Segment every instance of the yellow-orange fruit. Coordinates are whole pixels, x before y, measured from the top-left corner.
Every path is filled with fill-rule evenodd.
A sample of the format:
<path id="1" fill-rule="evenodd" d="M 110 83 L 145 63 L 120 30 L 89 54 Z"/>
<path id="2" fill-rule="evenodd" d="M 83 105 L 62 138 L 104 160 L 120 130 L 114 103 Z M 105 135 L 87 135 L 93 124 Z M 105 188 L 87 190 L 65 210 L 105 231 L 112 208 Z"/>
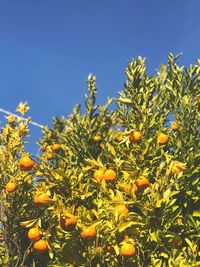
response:
<path id="1" fill-rule="evenodd" d="M 177 174 L 185 170 L 185 165 L 182 163 L 177 161 L 176 160 L 172 166 L 172 169 L 171 170 L 172 174 Z"/>
<path id="2" fill-rule="evenodd" d="M 41 233 L 39 229 L 37 228 L 31 228 L 28 232 L 28 236 L 29 240 L 33 241 L 34 242 L 40 239 L 41 235 Z"/>
<path id="3" fill-rule="evenodd" d="M 163 133 L 159 134 L 157 138 L 157 142 L 159 145 L 163 145 L 168 143 L 169 139 L 169 136 L 166 134 Z"/>
<path id="4" fill-rule="evenodd" d="M 99 142 L 103 140 L 102 139 L 101 135 L 95 135 L 93 138 L 93 139 L 95 142 Z"/>
<path id="5" fill-rule="evenodd" d="M 35 195 L 34 200 L 35 205 L 42 207 L 48 206 L 50 201 L 50 200 L 47 194 L 45 193 L 39 193 Z"/>
<path id="6" fill-rule="evenodd" d="M 136 253 L 136 249 L 134 245 L 129 243 L 124 243 L 120 248 L 120 254 L 124 257 L 131 257 L 135 255 Z"/>
<path id="7" fill-rule="evenodd" d="M 48 245 L 46 240 L 41 239 L 37 241 L 36 241 L 33 246 L 34 248 L 34 250 L 41 252 L 43 252 L 47 250 L 48 249 Z"/>
<path id="8" fill-rule="evenodd" d="M 148 187 L 149 186 L 149 182 L 148 178 L 144 177 L 145 176 L 140 176 L 140 177 L 136 179 L 135 183 L 138 189 L 141 190 L 142 190 Z"/>
<path id="9" fill-rule="evenodd" d="M 171 122 L 171 126 L 170 127 L 172 131 L 176 131 L 179 127 L 179 125 L 176 121 L 172 121 L 174 122 Z"/>
<path id="10" fill-rule="evenodd" d="M 77 224 L 78 219 L 77 218 L 76 216 L 72 214 L 68 214 L 68 215 L 63 216 L 65 217 L 61 217 L 60 221 L 60 225 L 62 229 L 68 231 L 66 230 L 70 231 L 74 230 Z"/>
<path id="11" fill-rule="evenodd" d="M 93 175 L 94 179 L 98 181 L 99 182 L 101 182 L 104 178 L 104 170 L 102 169 L 98 169 L 100 170 L 96 170 Z"/>
<path id="12" fill-rule="evenodd" d="M 54 158 L 54 155 L 52 153 L 48 152 L 47 155 L 47 159 L 50 160 Z"/>
<path id="13" fill-rule="evenodd" d="M 110 169 L 109 169 L 105 171 L 104 176 L 106 182 L 114 182 L 115 181 L 117 177 L 116 176 L 116 172 L 114 170 Z"/>
<path id="14" fill-rule="evenodd" d="M 132 131 L 130 134 L 130 140 L 133 142 L 137 142 L 141 140 L 142 134 L 138 131 Z"/>
<path id="15" fill-rule="evenodd" d="M 124 205 L 122 204 L 120 204 L 115 207 L 115 211 L 117 211 L 119 216 L 126 216 L 129 212 L 128 208 Z"/>
<path id="16" fill-rule="evenodd" d="M 35 163 L 30 157 L 27 153 L 26 155 L 22 156 L 20 160 L 19 161 L 19 165 L 21 169 L 21 170 L 28 171 L 32 169 L 33 169 L 33 168 L 35 164 Z"/>
<path id="17" fill-rule="evenodd" d="M 5 190 L 9 193 L 14 192 L 16 188 L 16 183 L 12 182 L 8 182 L 5 187 Z"/>
<path id="18" fill-rule="evenodd" d="M 51 147 L 52 151 L 57 152 L 61 149 L 61 145 L 59 144 L 53 144 Z"/>
<path id="19" fill-rule="evenodd" d="M 81 233 L 82 238 L 86 240 L 94 240 L 96 236 L 96 230 L 94 226 L 84 226 Z"/>

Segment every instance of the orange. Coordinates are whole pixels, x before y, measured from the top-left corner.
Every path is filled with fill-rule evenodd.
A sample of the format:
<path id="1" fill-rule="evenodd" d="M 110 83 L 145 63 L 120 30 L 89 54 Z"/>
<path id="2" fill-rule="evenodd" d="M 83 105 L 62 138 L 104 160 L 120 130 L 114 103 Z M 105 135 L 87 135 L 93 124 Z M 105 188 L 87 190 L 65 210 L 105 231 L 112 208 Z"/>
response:
<path id="1" fill-rule="evenodd" d="M 42 207 L 48 206 L 49 204 L 49 198 L 47 194 L 45 193 L 37 193 L 34 198 L 34 201 L 35 205 Z"/>
<path id="2" fill-rule="evenodd" d="M 119 216 L 126 216 L 129 212 L 128 208 L 124 205 L 122 204 L 120 204 L 115 207 L 115 211 L 117 211 Z"/>
<path id="3" fill-rule="evenodd" d="M 174 122 L 171 122 L 171 126 L 170 127 L 172 131 L 176 131 L 179 127 L 179 125 L 176 121 L 172 121 Z"/>
<path id="4" fill-rule="evenodd" d="M 12 182 L 8 182 L 5 187 L 5 190 L 10 193 L 15 191 L 16 187 L 16 183 Z"/>
<path id="5" fill-rule="evenodd" d="M 95 227 L 91 225 L 92 226 L 84 226 L 81 233 L 82 238 L 86 240 L 94 240 L 96 236 L 96 231 Z"/>
<path id="6" fill-rule="evenodd" d="M 69 215 L 65 215 L 65 216 L 60 218 L 60 225 L 63 230 L 74 230 L 77 224 L 78 219 L 77 218 L 76 216 L 72 214 L 67 214 Z"/>
<path id="7" fill-rule="evenodd" d="M 13 115 L 9 115 L 7 119 L 9 124 L 13 124 L 15 121 L 15 117 Z"/>
<path id="8" fill-rule="evenodd" d="M 61 149 L 61 145 L 59 144 L 53 144 L 51 147 L 52 151 L 57 152 Z"/>
<path id="9" fill-rule="evenodd" d="M 169 139 L 169 136 L 167 134 L 161 133 L 160 133 L 157 138 L 157 142 L 159 145 L 163 145 L 168 143 Z"/>
<path id="10" fill-rule="evenodd" d="M 93 139 L 95 142 L 99 142 L 102 141 L 102 137 L 101 136 L 97 134 L 97 135 L 94 136 Z"/>
<path id="11" fill-rule="evenodd" d="M 48 154 L 47 152 L 47 159 L 50 160 L 54 158 L 54 155 L 53 154 L 49 152 Z"/>
<path id="12" fill-rule="evenodd" d="M 28 171 L 32 169 L 34 167 L 35 163 L 30 157 L 27 153 L 26 155 L 22 156 L 20 160 L 19 161 L 19 165 L 21 169 L 21 170 Z"/>
<path id="13" fill-rule="evenodd" d="M 114 170 L 110 169 L 109 169 L 107 170 L 106 170 L 104 174 L 104 179 L 105 177 L 106 182 L 114 182 L 116 179 L 116 172 Z"/>
<path id="14" fill-rule="evenodd" d="M 124 139 L 122 134 L 119 134 L 116 138 L 118 142 L 122 142 L 123 140 Z"/>
<path id="15" fill-rule="evenodd" d="M 136 142 L 140 141 L 140 140 L 142 136 L 142 134 L 138 131 L 132 131 L 130 134 L 130 139 L 132 142 Z"/>
<path id="16" fill-rule="evenodd" d="M 135 183 L 138 189 L 141 190 L 142 190 L 149 186 L 149 181 L 146 177 L 142 176 L 140 176 L 140 177 L 136 179 Z"/>
<path id="17" fill-rule="evenodd" d="M 183 163 L 176 161 L 175 161 L 173 165 L 171 170 L 172 174 L 177 174 L 185 170 L 185 167 Z"/>
<path id="18" fill-rule="evenodd" d="M 40 230 L 37 228 L 31 228 L 28 232 L 28 236 L 29 240 L 33 241 L 34 242 L 40 239 L 41 235 Z"/>
<path id="19" fill-rule="evenodd" d="M 41 239 L 35 242 L 33 248 L 34 246 L 34 250 L 41 252 L 43 252 L 47 250 L 48 246 L 47 241 L 45 240 Z"/>
<path id="20" fill-rule="evenodd" d="M 134 245 L 129 243 L 124 243 L 120 248 L 120 254 L 124 257 L 130 257 L 135 255 L 136 253 L 136 249 Z"/>
<path id="21" fill-rule="evenodd" d="M 93 175 L 94 179 L 98 181 L 99 182 L 101 182 L 104 178 L 104 170 L 102 169 L 98 169 L 100 170 L 96 170 Z"/>

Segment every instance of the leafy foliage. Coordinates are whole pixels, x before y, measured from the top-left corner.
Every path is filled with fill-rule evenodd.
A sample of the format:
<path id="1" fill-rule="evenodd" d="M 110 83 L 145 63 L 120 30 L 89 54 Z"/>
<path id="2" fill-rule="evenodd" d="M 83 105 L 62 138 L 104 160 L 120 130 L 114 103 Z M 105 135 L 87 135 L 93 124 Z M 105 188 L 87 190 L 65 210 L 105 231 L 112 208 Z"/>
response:
<path id="1" fill-rule="evenodd" d="M 147 76 L 145 59 L 139 57 L 128 64 L 126 71 L 127 79 L 123 90 L 117 99 L 109 99 L 104 106 L 96 105 L 96 76 L 88 75 L 88 91 L 85 102 L 85 111 L 81 112 L 81 106 L 77 105 L 67 118 L 53 118 L 54 129 L 45 128 L 39 144 L 42 152 L 38 155 L 34 168 L 30 171 L 21 170 L 18 161 L 24 153 L 24 137 L 28 131 L 28 120 L 18 120 L 13 124 L 8 124 L 2 129 L 0 154 L 1 222 L 0 263 L 9 266 L 115 266 L 153 266 L 178 266 L 198 266 L 200 225 L 199 196 L 199 168 L 200 149 L 199 134 L 200 61 L 188 68 L 177 64 L 178 56 L 168 55 L 168 65 L 161 65 L 156 76 Z M 48 249 L 42 253 L 32 249 L 33 245 L 27 236 L 28 230 L 33 227 L 40 229 L 42 236 L 48 243 Z M 7 192 L 4 187 L 8 181 L 13 181 L 17 184 L 15 192 Z M 116 109 L 110 112 L 109 107 L 112 101 L 116 101 Z M 20 104 L 23 115 L 28 109 L 25 104 Z M 87 234 L 83 233 L 84 226 L 92 226 Z M 97 179 L 94 174 L 97 169 L 102 177 Z M 157 140 L 163 136 L 167 137 L 162 144 Z M 174 129 L 170 125 L 170 121 L 176 122 Z M 137 131 L 137 138 L 132 137 Z M 134 246 L 123 246 L 130 243 Z M 124 252 L 125 247 L 131 250 Z"/>

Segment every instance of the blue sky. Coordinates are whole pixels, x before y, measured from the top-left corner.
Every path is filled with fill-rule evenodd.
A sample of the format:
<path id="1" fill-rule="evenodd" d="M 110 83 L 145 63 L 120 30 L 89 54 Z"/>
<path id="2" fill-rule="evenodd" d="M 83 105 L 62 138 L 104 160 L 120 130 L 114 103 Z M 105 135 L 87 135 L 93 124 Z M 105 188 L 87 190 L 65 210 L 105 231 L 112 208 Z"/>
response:
<path id="1" fill-rule="evenodd" d="M 124 70 L 128 61 L 139 55 L 147 58 L 148 69 L 149 73 L 154 73 L 156 68 L 161 64 L 166 62 L 167 53 L 171 52 L 175 54 L 181 52 L 183 53 L 181 64 L 188 65 L 195 62 L 200 53 L 200 19 L 199 15 L 200 5 L 200 0 L 170 0 L 166 1 L 154 0 L 148 1 L 142 0 L 138 1 L 132 0 L 101 0 L 97 1 L 83 0 L 0 0 L 0 107 L 13 112 L 20 101 L 28 101 L 31 108 L 28 114 L 36 122 L 50 125 L 53 116 L 67 116 L 76 103 L 83 103 L 86 86 L 85 80 L 89 73 L 97 75 L 97 84 L 99 88 L 99 102 L 104 103 L 108 97 L 117 96 L 117 91 L 121 90 L 125 79 Z M 34 141 L 39 138 L 40 129 L 31 126 L 31 134 Z M 34 153 L 38 150 L 32 141 L 27 148 Z M 4 114 L 0 113 L 0 120 L 3 121 Z"/>

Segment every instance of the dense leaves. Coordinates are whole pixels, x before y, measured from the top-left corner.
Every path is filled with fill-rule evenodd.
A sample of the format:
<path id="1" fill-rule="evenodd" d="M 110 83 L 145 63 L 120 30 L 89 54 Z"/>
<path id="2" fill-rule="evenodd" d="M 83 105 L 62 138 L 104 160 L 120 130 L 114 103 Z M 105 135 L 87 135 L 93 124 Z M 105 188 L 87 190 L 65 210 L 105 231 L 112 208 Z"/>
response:
<path id="1" fill-rule="evenodd" d="M 161 65 L 155 76 L 149 76 L 146 71 L 145 60 L 140 57 L 130 62 L 126 70 L 127 79 L 123 90 L 117 99 L 109 99 L 104 106 L 96 104 L 96 78 L 90 74 L 88 78 L 88 92 L 83 111 L 78 104 L 67 118 L 53 118 L 54 128 L 45 127 L 40 143 L 40 152 L 37 158 L 28 156 L 24 149 L 24 138 L 27 134 L 29 119 L 23 120 L 17 117 L 2 128 L 0 156 L 1 217 L 0 264 L 4 266 L 117 266 L 136 266 L 161 266 L 198 266 L 200 225 L 199 195 L 200 191 L 199 175 L 200 171 L 199 163 L 200 151 L 199 133 L 200 61 L 188 68 L 177 64 L 178 57 L 169 54 L 167 65 Z M 17 110 L 23 115 L 28 109 L 27 105 L 21 103 Z M 31 228 L 38 234 L 37 241 L 27 236 Z M 26 163 L 27 169 L 18 164 L 23 157 L 29 158 L 30 162 Z M 15 183 L 15 188 L 9 191 L 5 186 L 9 183 Z M 111 111 L 109 106 L 112 102 L 116 102 L 116 109 Z"/>

